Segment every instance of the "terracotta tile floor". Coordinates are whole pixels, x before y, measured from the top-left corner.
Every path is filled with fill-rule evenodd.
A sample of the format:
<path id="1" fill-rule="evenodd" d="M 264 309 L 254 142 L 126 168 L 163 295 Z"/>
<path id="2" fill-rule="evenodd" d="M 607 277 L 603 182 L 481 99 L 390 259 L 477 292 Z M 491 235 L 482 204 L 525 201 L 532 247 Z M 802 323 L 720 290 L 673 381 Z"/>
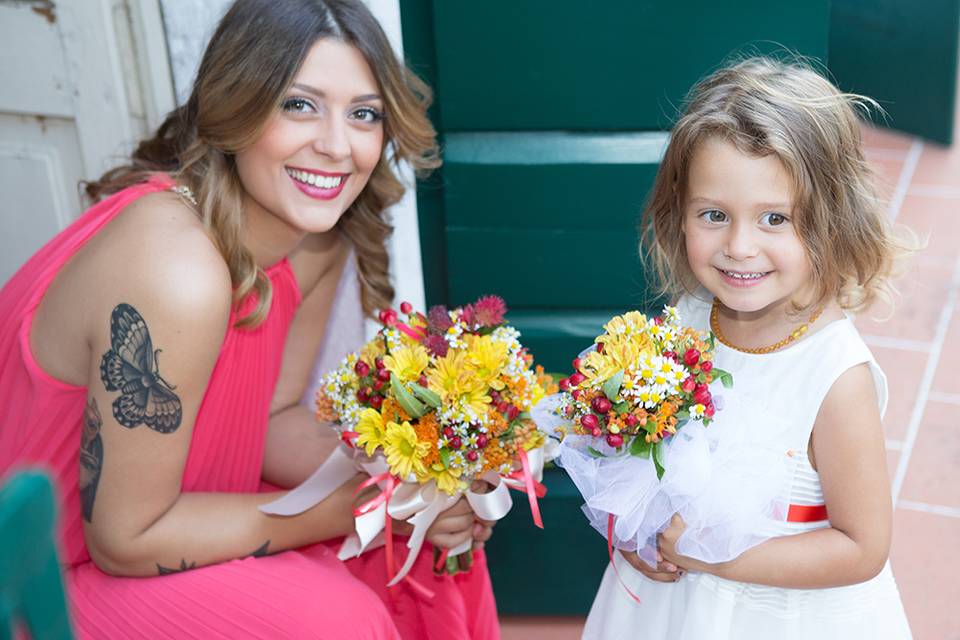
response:
<path id="1" fill-rule="evenodd" d="M 885 321 L 861 316 L 856 323 L 889 377 L 891 397 L 884 423 L 895 512 L 891 562 L 916 640 L 960 640 L 960 619 L 955 601 L 960 592 L 960 419 L 960 310 L 956 306 L 960 280 L 960 144 L 946 149 L 905 135 L 867 126 L 864 130 L 865 153 L 879 175 L 891 217 L 917 232 L 928 245 L 912 261 L 898 285 L 902 296 L 893 315 Z M 583 618 L 505 617 L 502 621 L 503 640 L 515 640 L 548 637 L 552 640 L 579 639 Z"/>

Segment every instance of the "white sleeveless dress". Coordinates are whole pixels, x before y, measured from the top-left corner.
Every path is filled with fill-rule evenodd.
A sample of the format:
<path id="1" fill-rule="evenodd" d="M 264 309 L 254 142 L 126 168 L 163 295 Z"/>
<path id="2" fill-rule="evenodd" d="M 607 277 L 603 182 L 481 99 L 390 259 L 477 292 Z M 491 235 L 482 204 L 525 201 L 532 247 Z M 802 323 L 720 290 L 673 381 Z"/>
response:
<path id="1" fill-rule="evenodd" d="M 608 566 L 586 622 L 583 638 L 666 640 L 800 640 L 910 639 L 911 635 L 889 562 L 875 578 L 861 584 L 825 589 L 788 589 L 731 581 L 709 575 L 690 572 L 673 584 L 652 581 L 632 568 L 618 552 L 613 555 L 622 582 L 642 601 L 637 605 L 624 590 L 612 568 Z M 873 371 L 881 413 L 885 410 L 887 398 L 886 379 L 849 318 L 834 322 L 782 351 L 761 355 L 741 353 L 717 343 L 715 365 L 734 374 L 734 388 L 724 393 L 725 405 L 713 424 L 738 431 L 743 437 L 782 449 L 793 478 L 789 486 L 790 517 L 779 524 L 774 535 L 791 535 L 829 526 L 829 520 L 816 520 L 824 502 L 819 476 L 809 463 L 806 447 L 823 398 L 839 376 L 852 367 L 867 362 Z M 710 303 L 685 295 L 677 306 L 683 323 L 701 330 L 709 329 Z M 796 522 L 805 511 L 809 522 Z"/>

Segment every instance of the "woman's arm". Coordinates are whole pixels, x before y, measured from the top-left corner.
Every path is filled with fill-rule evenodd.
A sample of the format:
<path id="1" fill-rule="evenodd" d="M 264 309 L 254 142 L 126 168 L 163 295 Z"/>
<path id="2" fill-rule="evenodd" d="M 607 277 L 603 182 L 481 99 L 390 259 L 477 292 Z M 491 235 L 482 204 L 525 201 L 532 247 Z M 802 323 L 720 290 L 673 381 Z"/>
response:
<path id="1" fill-rule="evenodd" d="M 661 551 L 666 559 L 685 569 L 709 572 L 726 579 L 789 588 L 827 588 L 864 582 L 878 574 L 887 560 L 891 535 L 892 506 L 886 464 L 885 444 L 872 376 L 867 364 L 851 368 L 835 382 L 821 406 L 811 439 L 812 461 L 818 469 L 829 515 L 831 527 L 801 534 L 774 538 L 747 551 L 733 561 L 712 565 L 677 555 L 675 545 L 684 527 L 679 515 L 661 537 Z"/>
<path id="2" fill-rule="evenodd" d="M 193 213 L 164 205 L 134 207 L 120 218 L 98 250 L 111 254 L 109 263 L 123 267 L 112 271 L 94 270 L 98 277 L 77 313 L 83 316 L 90 346 L 87 406 L 81 452 L 81 494 L 86 540 L 93 560 L 104 570 L 115 575 L 142 576 L 291 548 L 346 533 L 351 527 L 352 486 L 344 487 L 318 506 L 299 516 L 286 518 L 266 516 L 256 508 L 278 496 L 267 494 L 182 494 L 180 486 L 189 451 L 194 422 L 222 344 L 228 322 L 232 292 L 229 275 L 219 255 L 205 236 L 177 219 Z"/>

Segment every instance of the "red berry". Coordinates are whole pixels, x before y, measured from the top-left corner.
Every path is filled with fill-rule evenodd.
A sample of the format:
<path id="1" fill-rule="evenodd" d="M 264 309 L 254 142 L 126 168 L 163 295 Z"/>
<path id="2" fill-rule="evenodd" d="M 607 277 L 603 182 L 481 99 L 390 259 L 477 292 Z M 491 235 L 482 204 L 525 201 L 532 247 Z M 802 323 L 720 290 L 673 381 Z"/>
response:
<path id="1" fill-rule="evenodd" d="M 386 326 L 393 326 L 397 321 L 398 316 L 396 311 L 392 309 L 383 309 L 379 314 L 379 318 L 380 322 Z"/>
<path id="2" fill-rule="evenodd" d="M 386 382 L 390 380 L 391 375 L 390 371 L 384 368 L 377 371 L 377 379 Z"/>
<path id="3" fill-rule="evenodd" d="M 598 343 L 596 344 L 596 348 L 595 350 L 599 353 L 603 353 L 603 343 Z"/>
<path id="4" fill-rule="evenodd" d="M 574 389 L 571 393 L 572 397 L 576 400 L 578 399 L 581 394 L 581 390 L 579 389 Z"/>
<path id="5" fill-rule="evenodd" d="M 599 428 L 599 421 L 596 415 L 592 414 L 585 414 L 581 419 L 581 425 L 585 428 L 593 431 Z"/>
<path id="6" fill-rule="evenodd" d="M 667 358 L 676 362 L 678 361 L 678 356 L 675 352 L 670 350 L 667 350 L 662 353 L 663 357 Z"/>
<path id="7" fill-rule="evenodd" d="M 465 455 L 468 461 L 473 462 L 477 461 L 479 455 L 476 450 L 469 450 Z"/>
<path id="8" fill-rule="evenodd" d="M 600 428 L 598 427 L 593 429 L 591 433 L 594 437 L 598 437 L 601 436 L 602 432 Z"/>
<path id="9" fill-rule="evenodd" d="M 684 355 L 684 361 L 686 365 L 692 367 L 698 363 L 701 355 L 699 351 L 695 349 L 688 349 Z"/>
<path id="10" fill-rule="evenodd" d="M 443 435 L 448 439 L 453 437 L 454 433 L 453 429 L 448 426 L 443 428 Z"/>
<path id="11" fill-rule="evenodd" d="M 705 407 L 705 415 L 708 417 L 713 417 L 715 414 L 715 407 L 712 402 L 708 402 Z"/>
<path id="12" fill-rule="evenodd" d="M 356 396 L 358 403 L 365 404 L 369 399 L 369 392 L 366 387 L 358 390 Z"/>
<path id="13" fill-rule="evenodd" d="M 708 389 L 708 385 L 704 383 L 697 383 L 695 386 L 695 392 L 700 392 L 707 391 Z"/>
<path id="14" fill-rule="evenodd" d="M 628 427 L 632 427 L 638 424 L 639 420 L 634 414 L 628 414 L 624 417 L 624 421 Z"/>
<path id="15" fill-rule="evenodd" d="M 655 325 L 660 326 L 662 325 L 664 321 L 662 316 L 658 316 L 654 318 L 654 321 Z"/>
<path id="16" fill-rule="evenodd" d="M 382 380 L 377 379 L 373 384 L 373 389 L 378 391 L 382 389 L 385 383 L 383 380 Z"/>
<path id="17" fill-rule="evenodd" d="M 481 434 L 477 436 L 476 444 L 477 442 L 477 447 L 482 449 L 486 447 L 488 443 L 488 439 L 485 434 Z"/>
<path id="18" fill-rule="evenodd" d="M 607 443 L 612 447 L 620 447 L 623 443 L 623 437 L 619 434 L 608 434 L 606 438 Z"/>
<path id="19" fill-rule="evenodd" d="M 586 376 L 580 372 L 576 372 L 568 378 L 569 384 L 573 386 L 577 386 L 581 384 L 586 378 Z"/>
<path id="20" fill-rule="evenodd" d="M 578 357 L 579 358 L 575 358 L 572 362 L 573 369 L 575 372 L 579 371 L 582 360 Z"/>
<path id="21" fill-rule="evenodd" d="M 370 368 L 368 364 L 361 360 L 358 360 L 355 365 L 354 369 L 356 374 L 360 377 L 364 377 L 370 372 Z"/>
<path id="22" fill-rule="evenodd" d="M 490 393 L 490 397 L 493 402 L 493 403 L 497 404 L 501 401 L 499 392 L 496 390 L 491 390 Z"/>
<path id="23" fill-rule="evenodd" d="M 565 392 L 570 390 L 570 381 L 566 378 L 562 378 L 558 383 L 560 390 Z"/>
<path id="24" fill-rule="evenodd" d="M 599 397 L 594 398 L 591 404 L 591 406 L 596 413 L 605 415 L 611 410 L 612 404 L 607 398 L 602 396 L 597 396 Z"/>
<path id="25" fill-rule="evenodd" d="M 462 446 L 462 442 L 460 436 L 456 436 L 451 438 L 448 443 L 450 447 L 459 450 Z"/>
<path id="26" fill-rule="evenodd" d="M 510 405 L 507 401 L 502 401 L 497 404 L 497 410 L 501 413 L 506 413 L 509 409 Z"/>
<path id="27" fill-rule="evenodd" d="M 372 408 L 379 410 L 383 403 L 383 397 L 379 395 L 375 395 L 370 398 L 369 403 Z"/>
<path id="28" fill-rule="evenodd" d="M 713 363 L 706 360 L 700 363 L 701 372 L 708 373 L 713 369 Z"/>
<path id="29" fill-rule="evenodd" d="M 428 380 L 426 376 L 422 374 L 418 380 L 418 384 L 423 387 L 427 387 L 428 385 Z"/>
<path id="30" fill-rule="evenodd" d="M 375 357 L 375 367 L 378 371 L 384 369 L 385 365 L 382 358 L 381 357 L 377 357 L 376 359 Z"/>
<path id="31" fill-rule="evenodd" d="M 405 314 L 410 314 L 413 308 L 411 303 L 405 301 L 400 303 L 400 311 Z"/>
<path id="32" fill-rule="evenodd" d="M 687 393 L 692 392 L 696 387 L 696 382 L 694 376 L 688 376 L 683 382 L 681 386 L 682 390 Z"/>
<path id="33" fill-rule="evenodd" d="M 521 411 L 516 405 L 510 405 L 507 411 L 508 420 L 512 421 L 516 419 L 519 415 Z"/>
<path id="34" fill-rule="evenodd" d="M 706 405 L 711 403 L 712 396 L 708 390 L 697 390 L 694 394 L 694 401 L 700 404 Z"/>

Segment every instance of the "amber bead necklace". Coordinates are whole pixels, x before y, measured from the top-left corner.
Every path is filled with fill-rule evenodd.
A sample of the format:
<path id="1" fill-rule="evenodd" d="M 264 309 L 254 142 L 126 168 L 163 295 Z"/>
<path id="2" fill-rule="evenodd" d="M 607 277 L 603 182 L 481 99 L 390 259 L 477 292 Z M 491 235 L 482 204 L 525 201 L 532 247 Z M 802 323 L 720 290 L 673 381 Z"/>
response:
<path id="1" fill-rule="evenodd" d="M 711 309 L 710 320 L 711 330 L 719 341 L 726 346 L 737 351 L 753 354 L 768 354 L 779 350 L 789 345 L 802 337 L 807 331 L 810 325 L 816 322 L 825 307 L 820 308 L 811 316 L 807 322 L 802 324 L 784 338 L 774 344 L 762 347 L 753 348 L 741 347 L 730 342 L 723 334 L 719 326 L 719 300 L 715 298 Z"/>

